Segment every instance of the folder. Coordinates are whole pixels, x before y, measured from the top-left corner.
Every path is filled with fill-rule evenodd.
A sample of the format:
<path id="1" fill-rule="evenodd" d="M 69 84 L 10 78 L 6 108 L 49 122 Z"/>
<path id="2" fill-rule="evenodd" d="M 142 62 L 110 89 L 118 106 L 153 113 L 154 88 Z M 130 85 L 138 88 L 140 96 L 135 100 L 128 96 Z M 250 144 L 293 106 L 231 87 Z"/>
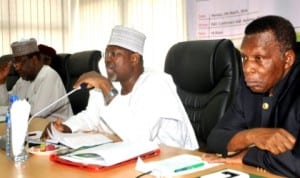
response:
<path id="1" fill-rule="evenodd" d="M 65 154 L 61 154 L 57 153 L 57 154 L 50 155 L 50 160 L 58 163 L 76 167 L 83 169 L 95 171 L 101 171 L 112 168 L 120 166 L 128 163 L 133 162 L 139 157 L 144 159 L 159 155 L 160 151 L 158 145 L 152 142 L 119 142 L 109 143 L 102 145 L 95 146 L 87 148 L 77 149 L 69 153 Z"/>

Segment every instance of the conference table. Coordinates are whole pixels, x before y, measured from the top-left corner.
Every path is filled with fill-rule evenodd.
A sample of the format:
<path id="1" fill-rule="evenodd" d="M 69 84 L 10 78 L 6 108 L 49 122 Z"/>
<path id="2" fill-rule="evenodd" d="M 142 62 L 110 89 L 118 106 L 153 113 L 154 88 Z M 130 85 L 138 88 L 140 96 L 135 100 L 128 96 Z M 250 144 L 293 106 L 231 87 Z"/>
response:
<path id="1" fill-rule="evenodd" d="M 0 177 L 7 178 L 60 178 L 58 177 L 67 178 L 93 178 L 97 178 L 101 177 L 106 178 L 114 177 L 119 178 L 119 177 L 126 178 L 134 178 L 141 174 L 141 172 L 135 170 L 136 161 L 130 162 L 121 166 L 99 171 L 94 171 L 88 170 L 57 163 L 50 160 L 49 156 L 33 155 L 30 154 L 28 160 L 20 164 L 16 164 L 7 158 L 4 150 L 0 150 Z M 263 170 L 253 167 L 245 165 L 231 164 L 223 164 L 208 169 L 192 173 L 179 176 L 177 177 L 192 178 L 199 177 L 203 175 L 227 168 L 233 169 L 255 175 L 265 177 L 280 177 Z M 178 155 L 183 153 L 202 156 L 202 152 L 186 150 L 168 146 L 160 145 L 160 154 L 158 155 L 144 160 L 145 162 L 156 161 Z M 42 130 L 48 122 L 47 120 L 37 119 L 29 126 L 29 131 Z M 2 136 L 5 131 L 5 124 L 0 122 L 0 133 Z M 142 178 L 149 178 L 154 176 L 146 175 Z"/>

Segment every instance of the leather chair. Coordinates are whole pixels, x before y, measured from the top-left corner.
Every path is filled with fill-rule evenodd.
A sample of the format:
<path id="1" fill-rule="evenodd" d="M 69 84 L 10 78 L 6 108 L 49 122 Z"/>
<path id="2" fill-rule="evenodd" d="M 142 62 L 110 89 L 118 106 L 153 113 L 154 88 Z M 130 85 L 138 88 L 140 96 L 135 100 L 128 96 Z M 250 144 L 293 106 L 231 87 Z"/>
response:
<path id="1" fill-rule="evenodd" d="M 74 53 L 67 58 L 66 61 L 66 72 L 67 80 L 66 84 L 67 92 L 71 91 L 73 88 L 74 83 L 75 83 L 80 76 L 82 74 L 93 70 L 97 72 L 100 72 L 98 67 L 98 63 L 101 58 L 101 52 L 97 50 L 91 50 L 89 51 L 85 51 Z M 88 102 L 89 94 L 88 90 L 84 89 L 77 91 L 69 96 L 69 98 L 72 108 L 74 114 L 76 114 L 86 108 Z"/>
<path id="2" fill-rule="evenodd" d="M 296 59 L 299 60 L 300 60 L 300 42 L 297 42 L 296 45 L 296 50 L 295 51 L 296 55 Z"/>
<path id="3" fill-rule="evenodd" d="M 67 91 L 67 82 L 68 82 L 66 70 L 66 63 L 67 59 L 72 55 L 68 53 L 60 53 L 55 57 L 53 57 L 50 65 L 60 76 L 63 82 L 66 89 Z"/>
<path id="4" fill-rule="evenodd" d="M 238 86 L 238 82 L 241 75 L 241 63 L 240 54 L 231 41 L 226 39 L 219 39 L 217 40 L 202 40 L 179 42 L 171 47 L 167 54 L 164 68 L 165 72 L 171 74 L 176 85 L 178 94 L 181 99 L 195 131 L 198 141 L 201 150 L 205 150 L 208 136 L 211 130 L 222 116 L 230 104 L 234 96 Z"/>
<path id="5" fill-rule="evenodd" d="M 19 79 L 19 75 L 15 70 L 13 66 L 13 64 L 10 69 L 10 71 L 7 77 L 6 82 L 7 90 L 10 91 L 13 87 L 18 79 Z M 13 56 L 12 54 L 8 54 L 1 56 L 1 60 L 0 61 L 7 61 L 12 60 Z"/>

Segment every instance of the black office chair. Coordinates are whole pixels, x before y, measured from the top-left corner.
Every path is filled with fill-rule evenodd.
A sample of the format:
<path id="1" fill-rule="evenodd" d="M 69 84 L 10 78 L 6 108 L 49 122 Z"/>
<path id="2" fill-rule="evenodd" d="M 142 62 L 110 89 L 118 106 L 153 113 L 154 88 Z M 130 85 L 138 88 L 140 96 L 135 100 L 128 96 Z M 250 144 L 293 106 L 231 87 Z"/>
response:
<path id="1" fill-rule="evenodd" d="M 72 90 L 74 84 L 77 80 L 81 74 L 94 70 L 94 71 L 99 72 L 98 63 L 101 58 L 101 52 L 97 50 L 93 50 L 89 51 L 84 51 L 75 53 L 68 57 L 66 61 L 66 74 L 67 78 L 66 87 L 68 92 Z M 89 94 L 88 90 L 83 89 L 76 92 L 68 96 L 72 107 L 73 113 L 76 114 L 86 108 L 88 102 Z"/>
<path id="2" fill-rule="evenodd" d="M 300 60 L 300 42 L 297 42 L 296 45 L 295 54 L 296 52 L 296 59 L 299 60 Z"/>
<path id="3" fill-rule="evenodd" d="M 10 91 L 13 87 L 18 79 L 19 79 L 19 75 L 15 70 L 13 66 L 13 64 L 10 69 L 10 71 L 7 77 L 6 82 L 6 86 L 8 91 Z M 7 61 L 12 60 L 13 56 L 12 54 L 8 54 L 1 56 L 1 59 L 0 60 Z"/>
<path id="4" fill-rule="evenodd" d="M 241 59 L 238 51 L 230 40 L 224 39 L 219 40 L 205 40 L 180 42 L 172 46 L 168 52 L 165 63 L 165 72 L 171 74 L 175 83 L 177 86 L 177 91 L 180 97 L 193 126 L 198 140 L 199 145 L 201 150 L 205 150 L 208 136 L 211 130 L 222 116 L 230 104 L 236 91 L 241 73 Z"/>
<path id="5" fill-rule="evenodd" d="M 55 57 L 53 57 L 50 65 L 60 76 L 67 91 L 67 85 L 68 79 L 66 69 L 66 63 L 67 59 L 72 55 L 68 53 L 60 53 Z"/>

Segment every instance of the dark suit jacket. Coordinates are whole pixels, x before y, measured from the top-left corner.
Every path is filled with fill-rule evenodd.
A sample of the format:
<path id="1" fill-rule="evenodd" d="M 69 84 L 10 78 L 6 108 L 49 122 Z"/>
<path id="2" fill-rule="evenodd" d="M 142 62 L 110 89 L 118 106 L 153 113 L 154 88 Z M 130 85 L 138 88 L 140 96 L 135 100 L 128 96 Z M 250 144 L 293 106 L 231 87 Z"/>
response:
<path id="1" fill-rule="evenodd" d="M 243 160 L 244 163 L 260 167 L 276 174 L 283 175 L 289 177 L 300 177 L 300 155 L 297 156 L 295 150 L 300 148 L 300 143 L 298 135 L 300 134 L 300 70 L 299 59 L 293 66 L 291 70 L 285 78 L 275 86 L 274 96 L 270 97 L 266 94 L 256 94 L 250 91 L 243 81 L 242 81 L 234 103 L 228 110 L 210 134 L 208 138 L 208 151 L 220 153 L 226 156 L 227 152 L 226 147 L 231 138 L 238 132 L 245 129 L 262 127 L 277 128 L 283 128 L 295 136 L 298 140 L 294 149 L 294 150 L 283 153 L 284 154 L 274 155 L 267 151 L 261 150 L 256 147 L 250 148 Z M 262 109 L 263 102 L 269 105 L 268 109 Z"/>

